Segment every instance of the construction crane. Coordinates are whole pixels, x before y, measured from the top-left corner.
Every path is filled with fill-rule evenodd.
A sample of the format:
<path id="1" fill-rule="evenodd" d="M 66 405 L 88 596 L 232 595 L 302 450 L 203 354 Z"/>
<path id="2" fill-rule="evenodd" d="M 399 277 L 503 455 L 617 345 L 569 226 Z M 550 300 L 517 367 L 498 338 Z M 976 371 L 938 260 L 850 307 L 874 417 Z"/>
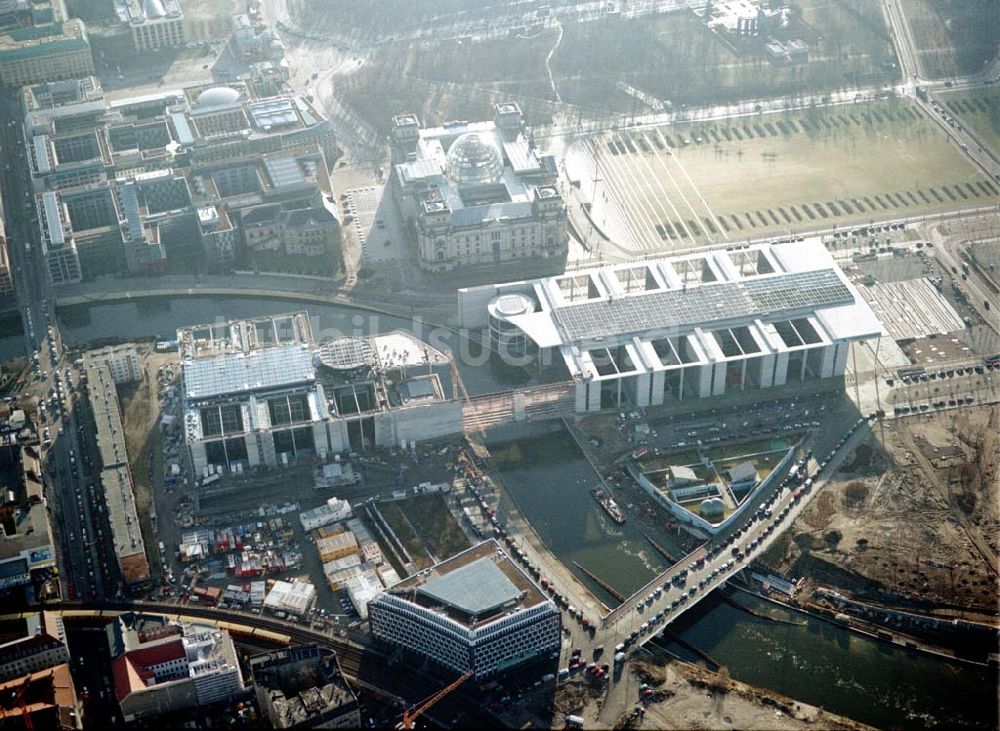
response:
<path id="1" fill-rule="evenodd" d="M 13 693 L 15 699 L 19 706 L 22 720 L 27 731 L 33 731 L 33 723 L 30 712 L 25 701 L 25 693 L 31 677 L 29 674 Z"/>
<path id="2" fill-rule="evenodd" d="M 415 720 L 439 701 L 458 687 L 474 674 L 473 670 L 469 670 L 447 686 L 430 696 L 412 709 L 404 708 L 402 720 L 396 727 L 398 729 L 413 729 Z"/>

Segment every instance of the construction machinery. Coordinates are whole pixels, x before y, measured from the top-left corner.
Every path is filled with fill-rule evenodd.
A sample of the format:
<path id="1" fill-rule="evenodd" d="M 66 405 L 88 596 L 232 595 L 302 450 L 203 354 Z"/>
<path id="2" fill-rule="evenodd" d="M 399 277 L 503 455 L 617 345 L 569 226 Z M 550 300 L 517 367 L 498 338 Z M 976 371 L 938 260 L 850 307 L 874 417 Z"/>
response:
<path id="1" fill-rule="evenodd" d="M 14 692 L 20 711 L 22 720 L 27 731 L 33 731 L 33 721 L 25 699 L 25 694 L 31 679 L 29 674 L 23 682 Z"/>
<path id="2" fill-rule="evenodd" d="M 404 708 L 402 720 L 395 728 L 408 730 L 414 728 L 414 723 L 417 718 L 458 687 L 474 674 L 474 671 L 469 670 L 445 687 L 435 693 L 417 705 L 412 709 Z"/>

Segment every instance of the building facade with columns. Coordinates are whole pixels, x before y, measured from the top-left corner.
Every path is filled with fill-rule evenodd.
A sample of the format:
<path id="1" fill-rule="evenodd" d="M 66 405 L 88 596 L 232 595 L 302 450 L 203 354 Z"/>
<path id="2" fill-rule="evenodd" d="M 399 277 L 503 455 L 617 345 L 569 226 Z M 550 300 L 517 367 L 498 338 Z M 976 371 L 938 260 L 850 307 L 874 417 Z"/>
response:
<path id="1" fill-rule="evenodd" d="M 463 327 L 488 328 L 493 349 L 565 367 L 574 383 L 577 412 L 661 405 L 750 389 L 780 387 L 790 383 L 844 376 L 851 343 L 885 335 L 883 325 L 818 240 L 780 245 L 762 244 L 584 269 L 541 279 L 459 289 L 459 317 Z"/>

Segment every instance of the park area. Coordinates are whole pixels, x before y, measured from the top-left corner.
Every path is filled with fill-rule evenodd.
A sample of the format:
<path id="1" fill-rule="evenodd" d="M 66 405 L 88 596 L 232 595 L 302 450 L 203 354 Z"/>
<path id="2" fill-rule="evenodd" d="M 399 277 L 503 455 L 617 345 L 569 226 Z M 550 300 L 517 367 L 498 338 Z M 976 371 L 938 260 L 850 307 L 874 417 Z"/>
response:
<path id="1" fill-rule="evenodd" d="M 412 42 L 381 44 L 356 72 L 333 79 L 333 94 L 358 118 L 375 129 L 385 130 L 392 116 L 403 111 L 416 113 L 427 126 L 451 120 L 481 118 L 493 101 L 516 99 L 533 127 L 550 123 L 556 115 L 597 120 L 655 111 L 635 96 L 637 91 L 676 108 L 758 98 L 830 92 L 846 86 L 882 86 L 898 81 L 898 67 L 878 0 L 850 0 L 841 4 L 823 0 L 799 0 L 787 28 L 775 29 L 778 37 L 788 33 L 809 43 L 809 63 L 777 65 L 768 62 L 761 39 L 750 41 L 712 32 L 697 14 L 686 9 L 627 18 L 620 13 L 586 18 L 586 22 L 548 18 L 525 19 L 521 6 L 474 2 L 460 10 L 452 2 L 434 10 L 438 23 L 447 24 L 451 11 L 506 30 L 492 35 L 474 32 L 456 37 L 453 29 Z M 302 27 L 346 32 L 343 24 L 357 22 L 353 8 L 349 19 L 312 0 L 296 0 L 291 11 Z M 399 18 L 428 11 L 427 4 L 413 3 L 397 16 L 384 11 L 379 22 L 410 30 Z"/>
<path id="2" fill-rule="evenodd" d="M 456 38 L 451 28 L 438 39 L 402 44 L 384 44 L 355 74 L 335 78 L 334 95 L 362 119 L 380 130 L 399 111 L 412 111 L 430 123 L 476 118 L 496 99 L 517 99 L 532 124 L 547 122 L 555 111 L 595 118 L 653 111 L 627 92 L 628 87 L 675 106 L 710 104 L 787 94 L 811 94 L 849 86 L 884 85 L 898 80 L 895 55 L 878 0 L 855 0 L 836 4 L 826 0 L 797 0 L 786 28 L 775 28 L 778 38 L 788 33 L 809 43 L 809 63 L 778 66 L 768 62 L 761 39 L 748 40 L 714 32 L 691 10 L 644 14 L 631 19 L 620 14 L 589 16 L 583 21 L 528 18 L 521 6 L 472 1 L 460 10 L 453 2 L 432 9 L 439 23 L 448 24 L 452 12 L 494 28 L 492 37 L 477 31 Z M 290 9 L 302 27 L 345 31 L 358 17 L 352 8 L 348 17 L 312 0 L 295 0 Z M 429 12 L 428 4 L 410 3 L 404 11 L 382 13 L 378 22 L 391 29 L 409 33 L 414 27 L 402 19 Z"/>
<path id="3" fill-rule="evenodd" d="M 625 83 L 663 102 L 670 102 L 674 108 L 835 90 L 845 85 L 882 85 L 892 83 L 898 78 L 895 56 L 878 0 L 852 0 L 843 3 L 826 0 L 797 0 L 787 27 L 792 37 L 805 40 L 810 47 L 808 63 L 777 66 L 769 62 L 760 39 L 749 40 L 709 30 L 695 12 L 684 10 L 630 19 L 620 15 L 590 22 L 565 24 L 563 38 L 550 63 L 561 100 L 598 113 L 647 113 L 653 111 L 622 90 Z M 783 40 L 786 30 L 775 28 L 775 35 Z"/>
<path id="4" fill-rule="evenodd" d="M 531 125 L 551 123 L 553 106 L 550 85 L 546 74 L 545 58 L 556 41 L 557 34 L 553 29 L 524 36 L 474 41 L 470 39 L 449 40 L 445 43 L 425 42 L 408 45 L 388 45 L 378 51 L 374 58 L 353 74 L 335 77 L 333 92 L 353 113 L 377 130 L 387 129 L 392 116 L 404 111 L 416 113 L 425 126 L 439 125 L 454 119 L 480 119 L 489 115 L 492 102 L 516 98 Z"/>
<path id="5" fill-rule="evenodd" d="M 913 36 L 918 42 L 918 56 L 922 78 L 944 78 L 980 72 L 994 57 L 997 51 L 997 41 L 1000 36 L 1000 13 L 994 0 L 904 0 L 901 4 Z"/>
<path id="6" fill-rule="evenodd" d="M 572 180 L 586 181 L 582 191 L 594 198 L 591 219 L 620 247 L 636 253 L 682 249 L 694 245 L 794 234 L 796 230 L 853 226 L 877 220 L 927 214 L 957 208 L 996 204 L 999 192 L 996 184 L 977 171 L 936 125 L 903 100 L 892 98 L 783 113 L 751 116 L 704 123 L 685 122 L 663 127 L 612 131 L 576 143 L 567 156 L 567 169 Z"/>

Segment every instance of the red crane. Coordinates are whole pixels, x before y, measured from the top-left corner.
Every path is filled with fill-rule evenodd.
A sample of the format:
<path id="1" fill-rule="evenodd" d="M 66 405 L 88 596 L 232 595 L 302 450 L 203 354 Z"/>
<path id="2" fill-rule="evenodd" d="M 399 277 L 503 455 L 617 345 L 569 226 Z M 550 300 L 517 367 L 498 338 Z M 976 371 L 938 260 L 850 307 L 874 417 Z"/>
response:
<path id="1" fill-rule="evenodd" d="M 30 678 L 30 674 L 21 685 L 14 692 L 20 708 L 22 718 L 27 731 L 33 731 L 33 723 L 24 698 Z"/>
<path id="2" fill-rule="evenodd" d="M 403 716 L 401 721 L 396 728 L 409 730 L 414 728 L 414 723 L 419 716 L 428 710 L 439 701 L 463 683 L 475 673 L 471 670 L 469 670 L 447 686 L 438 691 L 423 701 L 412 709 L 404 708 Z"/>

